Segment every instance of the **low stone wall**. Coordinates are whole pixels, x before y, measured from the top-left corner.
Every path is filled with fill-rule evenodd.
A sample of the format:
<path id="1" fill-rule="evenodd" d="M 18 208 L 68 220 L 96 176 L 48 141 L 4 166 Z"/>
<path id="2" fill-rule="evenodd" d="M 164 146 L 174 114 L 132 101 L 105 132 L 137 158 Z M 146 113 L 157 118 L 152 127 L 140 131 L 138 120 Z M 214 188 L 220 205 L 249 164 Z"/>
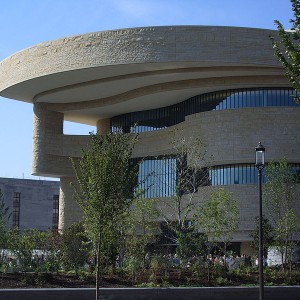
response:
<path id="1" fill-rule="evenodd" d="M 153 300 L 172 300 L 176 299 L 185 300 L 241 300 L 257 300 L 259 296 L 259 292 L 258 287 L 224 287 L 214 288 L 205 287 L 201 288 L 130 288 L 100 289 L 100 299 L 104 300 L 138 300 L 142 299 Z M 69 289 L 65 288 L 63 289 L 4 289 L 0 290 L 0 300 L 36 300 L 40 299 L 47 300 L 90 300 L 95 299 L 95 289 Z M 300 291 L 300 286 L 286 287 L 265 287 L 265 300 L 271 299 L 274 300 L 294 300 L 299 299 Z"/>

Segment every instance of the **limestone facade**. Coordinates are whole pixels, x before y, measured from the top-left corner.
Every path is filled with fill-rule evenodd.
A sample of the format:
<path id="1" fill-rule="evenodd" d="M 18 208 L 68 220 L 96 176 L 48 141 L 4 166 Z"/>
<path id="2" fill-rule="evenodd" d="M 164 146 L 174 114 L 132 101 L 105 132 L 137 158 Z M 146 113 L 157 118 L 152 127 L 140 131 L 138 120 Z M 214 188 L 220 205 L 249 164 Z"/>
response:
<path id="1" fill-rule="evenodd" d="M 217 91 L 239 89 L 280 88 L 289 87 L 289 83 L 280 64 L 274 56 L 269 35 L 277 36 L 276 32 L 262 29 L 227 27 L 195 26 L 169 26 L 125 29 L 91 33 L 51 41 L 20 51 L 0 63 L 0 95 L 33 103 L 34 108 L 33 157 L 33 174 L 60 178 L 60 214 L 59 228 L 63 229 L 83 217 L 74 199 L 74 194 L 70 184 L 75 179 L 69 157 L 80 157 L 81 150 L 88 145 L 89 136 L 63 135 L 63 121 L 68 120 L 93 125 L 101 135 L 111 130 L 111 121 L 113 117 L 133 112 L 143 111 L 170 106 L 194 96 Z M 188 136 L 197 136 L 202 139 L 212 157 L 211 166 L 247 163 L 254 164 L 255 148 L 260 140 L 267 149 L 267 160 L 279 160 L 286 157 L 290 163 L 300 163 L 300 135 L 300 107 L 267 106 L 269 107 L 246 107 L 237 109 L 213 110 L 187 115 L 183 121 L 173 126 L 158 130 L 140 133 L 140 139 L 134 151 L 134 157 L 158 156 L 170 153 L 170 132 L 175 128 L 179 128 Z M 238 242 L 249 242 L 249 233 L 254 227 L 254 218 L 258 214 L 257 185 L 232 184 L 223 187 L 233 192 L 238 200 L 241 212 L 239 229 L 233 238 Z M 204 201 L 215 187 L 209 186 L 201 189 L 196 198 L 197 203 Z"/>

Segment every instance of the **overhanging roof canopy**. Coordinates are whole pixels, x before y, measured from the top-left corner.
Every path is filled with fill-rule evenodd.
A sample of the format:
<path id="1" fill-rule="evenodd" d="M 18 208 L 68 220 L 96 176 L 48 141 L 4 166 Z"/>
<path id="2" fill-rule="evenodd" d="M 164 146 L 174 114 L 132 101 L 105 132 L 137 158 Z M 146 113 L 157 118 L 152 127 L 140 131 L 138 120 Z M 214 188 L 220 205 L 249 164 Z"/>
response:
<path id="1" fill-rule="evenodd" d="M 74 36 L 43 43 L 21 51 L 2 61 L 0 65 L 0 95 L 5 97 L 33 103 L 38 102 L 48 103 L 48 109 L 64 112 L 66 120 L 95 125 L 97 120 L 129 112 L 151 109 L 170 105 L 184 100 L 194 95 L 217 90 L 231 88 L 273 86 L 287 86 L 288 82 L 280 65 L 274 56 L 269 34 L 276 35 L 277 31 L 232 27 L 190 26 L 172 26 L 168 27 L 150 27 L 126 29 L 98 32 Z"/>

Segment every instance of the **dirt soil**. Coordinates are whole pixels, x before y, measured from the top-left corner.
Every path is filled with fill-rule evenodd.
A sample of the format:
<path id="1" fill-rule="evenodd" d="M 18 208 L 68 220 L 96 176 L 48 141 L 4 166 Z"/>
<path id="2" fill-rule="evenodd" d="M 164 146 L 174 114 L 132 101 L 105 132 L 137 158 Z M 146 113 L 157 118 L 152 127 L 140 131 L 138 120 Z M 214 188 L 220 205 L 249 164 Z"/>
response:
<path id="1" fill-rule="evenodd" d="M 19 288 L 95 288 L 95 281 L 94 277 L 82 278 L 74 275 L 64 274 L 52 274 L 44 273 L 40 274 L 30 273 L 25 274 L 19 273 L 0 273 L 0 289 Z M 101 285 L 101 287 L 113 288 L 122 287 L 129 287 L 128 282 L 123 282 L 118 278 L 111 277 L 113 278 L 103 278 Z"/>

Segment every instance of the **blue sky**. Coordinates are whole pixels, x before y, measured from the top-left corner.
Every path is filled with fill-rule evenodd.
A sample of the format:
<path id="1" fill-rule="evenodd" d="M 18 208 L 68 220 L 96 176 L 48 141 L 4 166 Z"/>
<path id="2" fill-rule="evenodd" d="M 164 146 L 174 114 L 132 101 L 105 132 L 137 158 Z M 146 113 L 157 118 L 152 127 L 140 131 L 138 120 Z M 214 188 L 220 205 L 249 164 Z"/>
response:
<path id="1" fill-rule="evenodd" d="M 0 61 L 18 51 L 42 42 L 67 36 L 89 32 L 122 28 L 145 26 L 174 25 L 211 25 L 234 26 L 275 29 L 274 20 L 279 19 L 288 30 L 290 26 L 289 21 L 292 17 L 291 5 L 289 0 L 138 0 L 1 0 L 0 35 Z M 21 102 L 0 97 L 0 139 L 1 143 L 0 150 L 0 177 L 25 178 L 38 179 L 31 175 L 32 127 L 33 116 L 31 104 Z M 83 126 L 68 122 L 65 126 L 65 133 L 87 134 L 94 128 L 87 126 Z"/>

